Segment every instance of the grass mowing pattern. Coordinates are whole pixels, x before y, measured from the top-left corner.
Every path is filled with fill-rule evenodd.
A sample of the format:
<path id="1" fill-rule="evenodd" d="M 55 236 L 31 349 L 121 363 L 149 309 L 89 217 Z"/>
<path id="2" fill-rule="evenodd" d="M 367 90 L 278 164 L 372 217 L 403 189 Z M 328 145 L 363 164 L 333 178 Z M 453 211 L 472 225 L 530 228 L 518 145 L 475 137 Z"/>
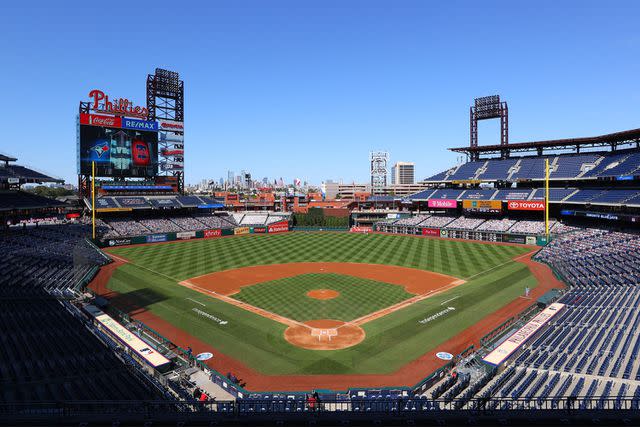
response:
<path id="1" fill-rule="evenodd" d="M 272 235 L 253 235 L 216 239 L 196 240 L 166 244 L 116 248 L 112 252 L 156 272 L 164 274 L 179 281 L 212 272 L 254 265 L 302 262 L 350 262 L 395 265 L 437 272 L 464 279 L 470 276 L 509 261 L 512 257 L 528 252 L 527 248 L 515 246 L 495 245 L 458 241 L 375 234 L 367 235 L 352 233 L 313 233 L 295 232 Z"/>
<path id="2" fill-rule="evenodd" d="M 521 295 L 526 287 L 533 288 L 538 284 L 525 265 L 508 260 L 512 257 L 528 252 L 528 248 L 400 236 L 378 235 L 289 233 L 269 236 L 246 236 L 114 249 L 113 253 L 126 257 L 135 263 L 122 266 L 115 271 L 108 287 L 122 295 L 111 302 L 116 306 L 126 305 L 148 310 L 170 322 L 177 327 L 265 374 L 345 374 L 390 373 L 454 336 Z M 219 270 L 250 265 L 308 261 L 362 262 L 398 265 L 435 271 L 467 279 L 465 284 L 363 325 L 367 337 L 360 345 L 337 351 L 316 351 L 301 349 L 290 344 L 282 337 L 286 326 L 179 285 L 177 281 Z M 443 307 L 451 306 L 457 309 L 424 325 L 420 321 L 441 311 Z M 228 321 L 224 326 L 197 314 L 194 308 Z"/>
<path id="3" fill-rule="evenodd" d="M 400 302 L 414 296 L 399 286 L 351 276 L 329 273 L 325 274 L 306 274 L 293 277 L 270 281 L 243 288 L 239 293 L 232 296 L 234 298 L 294 320 L 301 321 L 320 319 L 330 319 L 346 321 L 350 321 Z M 337 291 L 341 294 L 334 299 L 320 300 L 308 297 L 305 293 L 315 289 L 329 289 Z"/>

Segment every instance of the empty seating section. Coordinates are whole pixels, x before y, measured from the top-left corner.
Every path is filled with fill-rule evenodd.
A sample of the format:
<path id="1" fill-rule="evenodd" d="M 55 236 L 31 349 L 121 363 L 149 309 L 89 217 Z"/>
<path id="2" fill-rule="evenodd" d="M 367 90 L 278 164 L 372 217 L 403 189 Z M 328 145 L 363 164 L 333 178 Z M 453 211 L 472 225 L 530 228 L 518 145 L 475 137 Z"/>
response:
<path id="1" fill-rule="evenodd" d="M 449 176 L 449 180 L 466 180 L 474 178 L 478 170 L 485 162 L 483 161 L 479 161 L 477 162 L 470 162 L 462 164 L 453 174 Z"/>
<path id="2" fill-rule="evenodd" d="M 149 198 L 149 201 L 151 205 L 157 208 L 178 208 L 183 207 L 178 203 L 177 198 Z"/>
<path id="3" fill-rule="evenodd" d="M 452 229 L 473 230 L 477 228 L 481 224 L 486 220 L 479 218 L 469 218 L 461 216 L 456 219 L 448 224 L 447 223 L 447 228 Z"/>
<path id="4" fill-rule="evenodd" d="M 180 226 L 168 219 L 162 218 L 155 218 L 153 219 L 142 219 L 138 220 L 138 222 L 153 233 L 170 232 L 178 232 L 183 230 Z"/>
<path id="5" fill-rule="evenodd" d="M 196 217 L 199 222 L 203 224 L 208 228 L 214 228 L 212 229 L 221 228 L 231 228 L 235 226 L 235 223 L 233 223 L 229 220 L 233 218 L 229 216 L 200 216 Z"/>
<path id="6" fill-rule="evenodd" d="M 637 332 L 640 322 L 640 235 L 603 230 L 583 229 L 558 237 L 540 251 L 534 258 L 551 265 L 570 287 L 560 297 L 559 302 L 565 305 L 564 309 L 533 337 L 509 360 L 501 373 L 483 378 L 481 372 L 487 372 L 486 364 L 479 367 L 475 357 L 471 356 L 459 363 L 456 369 L 470 374 L 471 380 L 467 388 L 474 391 L 463 396 L 470 398 L 490 398 L 525 399 L 520 401 L 493 401 L 491 405 L 515 409 L 520 405 L 547 407 L 550 403 L 557 408 L 566 402 L 567 396 L 593 398 L 591 408 L 615 405 L 620 409 L 622 399 L 636 397 L 640 392 L 640 336 Z M 426 393 L 445 394 L 457 383 L 450 375 L 435 383 Z M 518 221 L 510 230 L 528 227 L 527 221 Z M 584 401 L 579 403 L 581 409 L 589 409 Z M 491 221 L 487 221 L 478 228 L 491 226 Z"/>
<path id="7" fill-rule="evenodd" d="M 162 398 L 161 392 L 139 378 L 134 367 L 124 364 L 104 342 L 98 339 L 79 312 L 67 302 L 55 298 L 68 295 L 85 275 L 109 260 L 83 238 L 90 230 L 78 224 L 13 230 L 0 234 L 0 244 L 3 254 L 0 263 L 3 272 L 0 276 L 0 378 L 1 383 L 0 398 L 4 403 L 27 401 L 154 399 Z"/>
<path id="8" fill-rule="evenodd" d="M 545 158 L 541 157 L 534 157 L 532 158 L 521 158 L 519 165 L 518 170 L 511 175 L 511 179 L 515 180 L 520 179 L 540 179 L 544 178 L 545 174 Z"/>
<path id="9" fill-rule="evenodd" d="M 97 209 L 112 208 L 116 208 L 120 207 L 120 206 L 113 197 L 99 197 L 101 198 L 96 198 L 96 207 Z"/>
<path id="10" fill-rule="evenodd" d="M 421 234 L 420 228 L 441 228 L 449 230 L 467 230 L 491 232 L 504 232 L 524 234 L 539 235 L 545 233 L 545 228 L 544 221 L 518 220 L 506 218 L 498 219 L 491 219 L 468 217 L 461 216 L 457 217 L 442 215 L 425 215 L 423 214 L 401 219 L 388 219 L 376 223 L 377 230 L 384 232 L 406 234 Z M 558 235 L 578 230 L 579 228 L 565 225 L 553 219 L 549 220 L 549 229 L 552 234 Z"/>
<path id="11" fill-rule="evenodd" d="M 150 205 L 146 198 L 142 197 L 120 196 L 121 197 L 112 197 L 121 207 L 138 208 L 149 208 Z"/>
<path id="12" fill-rule="evenodd" d="M 425 219 L 420 225 L 423 227 L 429 227 L 440 228 L 445 226 L 453 221 L 457 217 L 449 216 L 435 216 L 435 215 Z"/>
<path id="13" fill-rule="evenodd" d="M 557 272 L 569 283 L 576 286 L 608 286 L 640 283 L 640 237 L 634 234 L 611 232 L 600 230 L 586 230 L 578 233 L 572 233 L 555 240 L 538 254 L 537 258 L 552 265 Z"/>
<path id="14" fill-rule="evenodd" d="M 558 156 L 555 166 L 551 172 L 550 170 L 550 178 L 556 178 L 576 177 L 588 169 L 588 165 L 593 165 L 601 156 L 594 154 L 580 154 L 576 155 L 566 155 Z"/>
<path id="15" fill-rule="evenodd" d="M 258 214 L 254 214 L 212 215 L 203 214 L 190 216 L 186 215 L 178 216 L 155 217 L 132 219 L 108 218 L 99 218 L 97 222 L 99 235 L 107 238 L 118 237 L 127 237 L 152 234 L 153 233 L 163 233 L 187 231 L 196 231 L 214 228 L 231 228 L 239 225 L 244 226 L 261 226 L 282 221 L 289 221 L 290 215 L 281 213 L 273 214 L 266 212 Z"/>
<path id="16" fill-rule="evenodd" d="M 394 222 L 394 225 L 399 226 L 416 226 L 420 224 L 430 216 L 427 215 L 418 215 L 411 217 L 407 218 L 403 218 Z"/>
<path id="17" fill-rule="evenodd" d="M 623 152 L 605 153 L 561 154 L 557 155 L 500 159 L 491 159 L 468 162 L 444 172 L 439 173 L 426 179 L 427 182 L 438 182 L 460 180 L 478 179 L 487 181 L 529 179 L 545 179 L 545 159 L 549 159 L 550 169 L 550 179 L 569 179 L 582 178 L 613 177 L 640 174 L 640 150 L 628 150 Z"/>
<path id="18" fill-rule="evenodd" d="M 430 196 L 437 190 L 429 189 L 428 190 L 424 190 L 417 193 L 413 194 L 409 197 L 409 199 L 414 200 L 426 200 L 430 198 Z"/>
<path id="19" fill-rule="evenodd" d="M 438 189 L 428 198 L 433 199 L 457 199 L 464 191 L 465 190 L 455 189 Z"/>
<path id="20" fill-rule="evenodd" d="M 254 225 L 264 225 L 267 218 L 267 216 L 265 215 L 255 215 L 247 213 L 242 219 L 240 223 L 241 226 Z"/>
<path id="21" fill-rule="evenodd" d="M 497 219 L 487 220 L 478 226 L 477 226 L 476 230 L 481 231 L 488 231 L 505 232 L 509 230 L 517 221 L 505 218 L 501 219 Z"/>
<path id="22" fill-rule="evenodd" d="M 414 201 L 423 201 L 429 199 L 485 200 L 499 200 L 503 201 L 516 200 L 545 200 L 545 190 L 541 188 L 536 189 L 473 189 L 469 190 L 451 189 L 442 189 L 425 191 L 409 196 L 408 199 Z M 636 189 L 623 189 L 603 188 L 591 189 L 563 188 L 549 188 L 549 198 L 551 202 L 558 203 L 562 202 L 577 203 L 626 204 L 640 205 L 640 191 Z"/>
<path id="23" fill-rule="evenodd" d="M 196 196 L 178 196 L 177 201 L 184 207 L 195 207 L 202 204 L 202 201 Z"/>
<path id="24" fill-rule="evenodd" d="M 559 202 L 561 201 L 576 191 L 576 188 L 559 189 L 561 188 L 549 188 L 549 200 L 553 202 Z M 545 189 L 535 189 L 530 199 L 533 200 L 544 200 L 545 196 Z"/>
<path id="25" fill-rule="evenodd" d="M 499 180 L 504 179 L 509 175 L 510 171 L 517 163 L 517 159 L 507 159 L 505 160 L 493 160 L 489 161 L 483 173 L 478 176 L 478 179 L 487 180 Z"/>

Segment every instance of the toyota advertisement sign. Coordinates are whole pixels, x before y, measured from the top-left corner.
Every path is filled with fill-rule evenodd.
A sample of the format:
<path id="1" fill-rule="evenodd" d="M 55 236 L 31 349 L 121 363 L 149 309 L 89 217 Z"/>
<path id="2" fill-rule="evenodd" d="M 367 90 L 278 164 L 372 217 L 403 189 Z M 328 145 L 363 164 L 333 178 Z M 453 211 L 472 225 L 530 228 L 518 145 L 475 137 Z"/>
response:
<path id="1" fill-rule="evenodd" d="M 535 200 L 530 201 L 522 200 L 512 200 L 508 202 L 508 210 L 531 211 L 545 211 L 545 201 Z"/>

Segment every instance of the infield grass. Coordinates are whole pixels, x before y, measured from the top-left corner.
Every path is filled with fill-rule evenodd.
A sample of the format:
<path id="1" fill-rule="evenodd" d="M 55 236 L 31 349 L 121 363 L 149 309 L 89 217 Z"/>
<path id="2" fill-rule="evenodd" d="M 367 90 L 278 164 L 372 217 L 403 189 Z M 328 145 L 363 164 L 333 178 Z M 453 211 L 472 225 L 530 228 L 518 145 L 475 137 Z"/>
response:
<path id="1" fill-rule="evenodd" d="M 401 286 L 350 276 L 330 273 L 328 274 L 305 274 L 287 278 L 265 282 L 243 288 L 239 293 L 233 295 L 234 298 L 294 320 L 301 321 L 320 319 L 329 319 L 345 321 L 350 321 L 415 296 L 407 292 Z M 306 296 L 307 292 L 317 289 L 327 289 L 339 292 L 339 296 L 333 299 L 319 300 Z"/>

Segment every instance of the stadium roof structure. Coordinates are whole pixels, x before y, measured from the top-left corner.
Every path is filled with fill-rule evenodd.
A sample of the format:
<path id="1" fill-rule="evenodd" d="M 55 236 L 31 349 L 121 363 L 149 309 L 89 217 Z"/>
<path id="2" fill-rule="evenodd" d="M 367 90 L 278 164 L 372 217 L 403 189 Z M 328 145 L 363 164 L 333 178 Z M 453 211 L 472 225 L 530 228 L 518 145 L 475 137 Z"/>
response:
<path id="1" fill-rule="evenodd" d="M 480 154 L 487 154 L 506 153 L 507 158 L 510 152 L 531 152 L 536 151 L 538 155 L 542 155 L 544 149 L 556 150 L 569 149 L 575 149 L 578 153 L 581 148 L 591 147 L 606 146 L 610 147 L 613 152 L 620 145 L 636 144 L 636 148 L 640 148 L 640 128 L 590 137 L 573 138 L 512 143 L 505 146 L 500 144 L 470 147 L 449 148 L 450 151 L 469 154 L 472 159 L 477 159 Z"/>
<path id="2" fill-rule="evenodd" d="M 13 161 L 17 161 L 17 158 L 10 157 L 2 154 L 0 154 L 0 161 L 9 162 Z"/>
<path id="3" fill-rule="evenodd" d="M 17 158 L 11 157 L 0 153 L 0 183 L 18 184 L 31 183 L 64 183 L 64 180 L 52 177 L 27 167 L 9 163 L 17 161 Z"/>
<path id="4" fill-rule="evenodd" d="M 0 190 L 0 212 L 40 209 L 55 208 L 65 207 L 68 206 L 66 203 L 53 199 L 22 191 L 6 190 Z"/>

